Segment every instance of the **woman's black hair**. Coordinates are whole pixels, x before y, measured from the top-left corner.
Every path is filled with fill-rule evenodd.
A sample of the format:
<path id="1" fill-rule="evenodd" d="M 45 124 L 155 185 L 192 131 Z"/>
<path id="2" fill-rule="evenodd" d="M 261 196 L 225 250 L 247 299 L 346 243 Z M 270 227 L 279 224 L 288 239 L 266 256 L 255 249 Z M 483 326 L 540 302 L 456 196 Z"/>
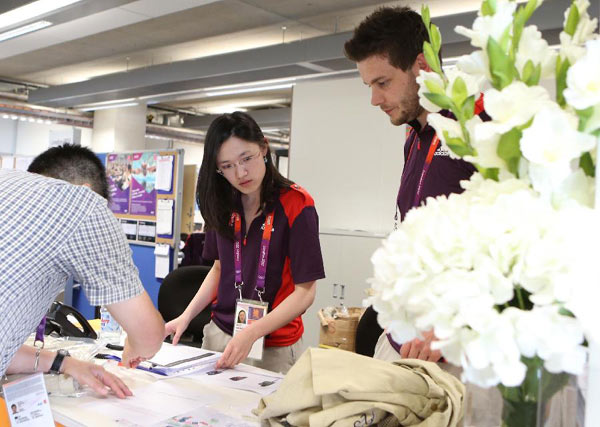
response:
<path id="1" fill-rule="evenodd" d="M 261 187 L 259 210 L 271 205 L 277 200 L 280 189 L 289 187 L 294 183 L 281 175 L 273 163 L 269 146 L 259 126 L 248 114 L 238 111 L 230 114 L 224 114 L 216 118 L 210 125 L 205 138 L 203 159 L 198 178 L 196 197 L 202 215 L 208 228 L 216 230 L 220 235 L 233 239 L 233 230 L 229 223 L 231 215 L 236 207 L 236 201 L 240 194 L 227 180 L 226 178 L 217 172 L 217 156 L 223 143 L 233 136 L 250 143 L 255 143 L 262 148 L 267 147 L 266 160 L 266 170 Z"/>

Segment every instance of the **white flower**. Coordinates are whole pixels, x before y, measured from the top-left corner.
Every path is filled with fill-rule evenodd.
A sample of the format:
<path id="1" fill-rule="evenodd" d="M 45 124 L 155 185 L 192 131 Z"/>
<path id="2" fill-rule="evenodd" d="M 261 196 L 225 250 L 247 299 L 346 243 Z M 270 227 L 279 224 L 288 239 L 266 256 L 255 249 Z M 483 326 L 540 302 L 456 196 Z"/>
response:
<path id="1" fill-rule="evenodd" d="M 576 63 L 571 66 L 567 74 L 567 88 L 564 92 L 564 96 L 569 104 L 579 111 L 587 108 L 596 106 L 600 108 L 600 39 L 596 40 L 588 41 L 586 45 L 587 51 Z"/>
<path id="2" fill-rule="evenodd" d="M 448 118 L 438 113 L 433 113 L 428 115 L 427 120 L 430 125 L 435 129 L 436 133 L 444 147 L 447 148 L 450 153 L 450 157 L 456 159 L 461 158 L 453 152 L 448 145 L 448 138 L 458 138 L 464 141 L 465 137 L 464 136 L 459 122 L 453 119 Z"/>
<path id="3" fill-rule="evenodd" d="M 541 64 L 541 77 L 545 78 L 553 76 L 557 55 L 555 51 L 550 48 L 547 42 L 543 39 L 540 31 L 538 31 L 536 26 L 528 26 L 523 29 L 516 56 L 516 65 L 521 77 L 525 66 L 530 59 L 534 65 Z"/>
<path id="4" fill-rule="evenodd" d="M 498 41 L 513 22 L 513 15 L 516 9 L 516 3 L 508 0 L 498 0 L 496 7 L 496 14 L 489 16 L 478 16 L 474 22 L 471 30 L 462 26 L 457 26 L 454 30 L 458 33 L 465 36 L 471 40 L 471 44 L 475 47 L 486 49 L 489 36 Z"/>
<path id="5" fill-rule="evenodd" d="M 422 107 L 429 112 L 436 113 L 440 111 L 441 107 L 433 103 L 427 99 L 424 95 L 426 93 L 430 93 L 430 91 L 427 87 L 427 83 L 426 82 L 437 87 L 442 91 L 444 91 L 446 83 L 437 72 L 429 72 L 422 70 L 417 77 L 416 80 L 419 85 L 418 96 L 419 94 L 419 101 Z"/>
<path id="6" fill-rule="evenodd" d="M 582 169 L 578 169 L 572 173 L 564 180 L 560 184 L 552 194 L 552 203 L 556 209 L 564 208 L 573 204 L 577 204 L 589 207 L 593 207 L 594 203 L 595 182 L 594 178 L 585 175 Z"/>
<path id="7" fill-rule="evenodd" d="M 511 307 L 503 311 L 502 315 L 508 317 L 513 322 L 515 329 L 515 335 L 520 351 L 523 356 L 531 358 L 537 356 L 543 359 L 545 368 L 551 373 L 568 372 L 574 374 L 581 374 L 585 365 L 586 351 L 582 345 L 584 338 L 582 329 L 578 321 L 574 318 L 566 316 L 560 314 L 557 306 L 546 306 L 544 307 L 535 307 L 529 311 L 521 310 Z"/>
<path id="8" fill-rule="evenodd" d="M 419 85 L 419 93 L 420 104 L 429 112 L 435 113 L 440 111 L 441 107 L 431 102 L 425 97 L 425 93 L 430 93 L 432 92 L 428 86 L 435 88 L 433 93 L 437 93 L 444 94 L 451 99 L 453 99 L 453 86 L 459 77 L 465 84 L 467 92 L 466 96 L 479 95 L 482 84 L 484 80 L 484 76 L 473 76 L 454 68 L 447 71 L 446 76 L 449 82 L 445 82 L 438 73 L 424 71 L 422 70 L 417 78 L 417 82 Z"/>
<path id="9" fill-rule="evenodd" d="M 519 81 L 515 81 L 501 91 L 492 88 L 486 91 L 484 95 L 486 112 L 490 115 L 493 120 L 482 124 L 475 128 L 475 138 L 483 140 L 491 139 L 494 135 L 503 134 L 515 127 L 524 125 L 537 113 L 543 108 L 550 105 L 554 105 L 547 91 L 543 87 L 539 86 L 530 87 Z"/>
<path id="10" fill-rule="evenodd" d="M 489 82 L 491 79 L 489 68 L 489 59 L 486 52 L 483 50 L 477 50 L 470 54 L 459 57 L 456 64 L 456 68 L 465 73 L 475 76 L 480 76 L 485 77 Z"/>
<path id="11" fill-rule="evenodd" d="M 595 147 L 595 137 L 577 131 L 577 118 L 556 106 L 549 108 L 545 108 L 536 115 L 531 126 L 523 131 L 521 142 L 521 150 L 523 155 L 529 162 L 529 175 L 535 189 L 548 197 L 571 172 L 571 163 L 574 159 L 578 159 L 583 153 Z"/>
<path id="12" fill-rule="evenodd" d="M 589 0 L 575 0 L 574 4 L 577 8 L 579 13 L 579 21 L 576 29 L 571 41 L 572 44 L 579 45 L 583 44 L 593 36 L 597 26 L 597 18 L 591 19 L 590 18 L 588 10 L 590 4 Z M 567 8 L 564 13 L 564 21 L 563 26 L 565 26 L 568 18 L 570 8 Z"/>
<path id="13" fill-rule="evenodd" d="M 482 138 L 480 133 L 475 129 L 483 123 L 478 116 L 475 116 L 471 119 L 472 131 L 469 132 L 471 136 L 471 146 L 475 149 L 477 154 L 474 156 L 465 156 L 464 160 L 475 164 L 485 168 L 493 168 L 506 169 L 506 162 L 498 156 L 497 151 L 498 143 L 500 138 L 500 134 L 482 133 L 487 138 Z"/>
<path id="14" fill-rule="evenodd" d="M 574 64 L 579 58 L 585 54 L 585 48 L 583 48 L 583 44 L 594 37 L 594 33 L 597 26 L 597 18 L 591 19 L 587 10 L 589 6 L 589 0 L 576 0 L 574 3 L 578 10 L 579 14 L 579 21 L 573 36 L 568 35 L 566 32 L 562 31 L 559 36 L 561 45 L 560 52 L 560 56 L 569 60 L 570 64 Z M 568 18 L 570 7 L 564 13 L 564 27 Z"/>

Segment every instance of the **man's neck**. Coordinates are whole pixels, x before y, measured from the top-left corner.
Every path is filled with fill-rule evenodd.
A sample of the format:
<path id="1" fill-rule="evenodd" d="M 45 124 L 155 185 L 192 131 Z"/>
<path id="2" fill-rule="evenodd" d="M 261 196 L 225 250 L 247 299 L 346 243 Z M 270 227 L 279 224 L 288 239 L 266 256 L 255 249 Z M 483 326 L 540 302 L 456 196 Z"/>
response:
<path id="1" fill-rule="evenodd" d="M 429 113 L 427 110 L 423 110 L 423 111 L 416 119 L 419 123 L 422 130 L 427 124 L 427 117 Z"/>

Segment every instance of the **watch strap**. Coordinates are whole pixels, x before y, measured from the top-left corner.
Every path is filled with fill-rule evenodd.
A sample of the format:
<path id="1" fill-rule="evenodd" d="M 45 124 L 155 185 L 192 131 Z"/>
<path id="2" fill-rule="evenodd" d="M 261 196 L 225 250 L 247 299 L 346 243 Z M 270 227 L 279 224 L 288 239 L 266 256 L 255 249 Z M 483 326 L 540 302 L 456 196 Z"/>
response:
<path id="1" fill-rule="evenodd" d="M 57 354 L 49 370 L 50 373 L 55 374 L 60 374 L 60 369 L 63 363 L 65 357 L 70 356 L 69 352 L 67 350 L 61 349 L 57 351 Z"/>

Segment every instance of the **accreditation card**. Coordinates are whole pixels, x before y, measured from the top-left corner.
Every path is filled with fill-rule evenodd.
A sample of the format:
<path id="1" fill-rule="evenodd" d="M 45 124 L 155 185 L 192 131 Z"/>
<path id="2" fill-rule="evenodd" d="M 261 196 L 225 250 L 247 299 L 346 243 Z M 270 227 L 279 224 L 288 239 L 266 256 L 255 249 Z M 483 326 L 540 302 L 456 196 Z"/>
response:
<path id="1" fill-rule="evenodd" d="M 41 372 L 2 385 L 11 426 L 44 427 L 55 426 L 44 381 L 43 374 Z"/>
<path id="2" fill-rule="evenodd" d="M 234 335 L 252 323 L 257 321 L 267 314 L 268 303 L 264 302 L 246 299 L 238 299 L 236 303 L 235 320 L 233 334 Z M 264 336 L 255 341 L 248 355 L 249 358 L 260 360 L 262 359 L 264 344 Z"/>

